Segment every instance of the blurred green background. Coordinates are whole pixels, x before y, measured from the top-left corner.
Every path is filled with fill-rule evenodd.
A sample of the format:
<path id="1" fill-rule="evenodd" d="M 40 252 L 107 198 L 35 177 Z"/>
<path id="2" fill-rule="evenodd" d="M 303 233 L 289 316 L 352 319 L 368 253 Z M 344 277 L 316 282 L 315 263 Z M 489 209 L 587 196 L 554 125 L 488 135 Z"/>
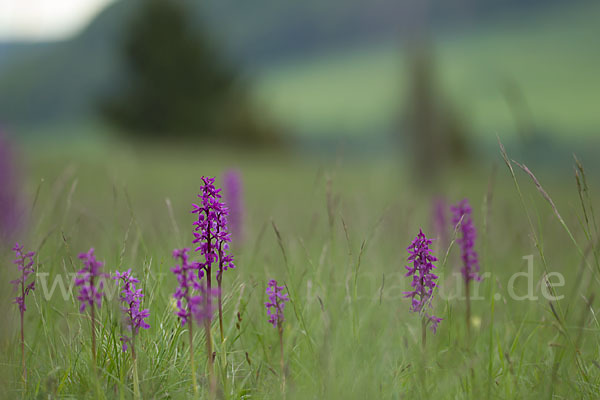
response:
<path id="1" fill-rule="evenodd" d="M 29 143 L 79 142 L 83 145 L 132 136 L 113 133 L 140 131 L 138 137 L 186 138 L 197 143 L 283 145 L 294 153 L 335 155 L 342 149 L 355 156 L 397 156 L 408 161 L 422 142 L 444 142 L 444 136 L 454 135 L 453 143 L 460 142 L 458 149 L 435 149 L 434 154 L 450 152 L 449 160 L 480 159 L 495 148 L 496 135 L 537 161 L 552 165 L 575 152 L 594 163 L 600 123 L 599 26 L 600 6 L 597 1 L 519 1 L 467 0 L 422 2 L 381 0 L 374 2 L 364 0 L 287 3 L 269 0 L 248 3 L 241 1 L 102 1 L 97 12 L 83 28 L 49 41 L 42 35 L 6 34 L 0 45 L 0 124 L 5 132 Z M 147 32 L 140 27 L 144 10 L 154 7 L 160 8 L 149 20 Z M 124 107 L 130 115 L 137 113 L 137 124 L 122 116 Z M 160 9 L 166 5 L 182 15 L 174 16 Z M 432 127 L 429 119 L 455 128 Z M 135 82 L 146 72 L 146 83 Z M 194 42 L 176 46 L 193 37 Z"/>

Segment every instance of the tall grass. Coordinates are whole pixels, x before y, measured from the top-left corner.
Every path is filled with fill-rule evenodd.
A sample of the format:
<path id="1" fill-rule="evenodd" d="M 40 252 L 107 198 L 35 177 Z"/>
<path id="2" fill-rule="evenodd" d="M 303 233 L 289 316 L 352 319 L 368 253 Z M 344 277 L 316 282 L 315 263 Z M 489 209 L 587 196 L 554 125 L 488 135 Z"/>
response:
<path id="1" fill-rule="evenodd" d="M 388 163 L 342 162 L 333 166 L 322 162 L 326 175 L 299 159 L 239 158 L 238 165 L 244 170 L 247 222 L 244 246 L 232 245 L 238 268 L 223 282 L 223 341 L 213 343 L 218 399 L 282 398 L 281 373 L 285 374 L 287 398 L 595 398 L 600 396 L 599 323 L 592 302 L 597 283 L 598 234 L 592 209 L 595 202 L 592 175 L 575 162 L 578 183 L 567 177 L 546 177 L 536 171 L 520 174 L 520 168 L 505 154 L 506 168 L 490 178 L 485 170 L 447 177 L 452 184 L 440 189 L 450 198 L 471 197 L 476 225 L 485 233 L 478 249 L 483 253 L 481 272 L 491 272 L 473 291 L 471 340 L 464 323 L 465 301 L 461 297 L 460 281 L 453 274 L 461 268 L 453 233 L 449 232 L 450 248 L 439 251 L 440 288 L 436 290 L 435 309 L 443 319 L 436 335 L 429 335 L 425 357 L 421 349 L 420 324 L 410 314 L 402 292 L 408 290 L 408 279 L 404 277 L 405 247 L 422 225 L 426 229 L 431 206 L 414 192 L 407 180 Z M 71 297 L 63 300 L 60 285 L 48 301 L 44 297 L 43 278 L 48 292 L 55 277 L 76 272 L 78 252 L 86 250 L 93 242 L 99 254 L 105 255 L 106 271 L 131 267 L 145 294 L 144 306 L 151 308 L 150 329 L 135 339 L 141 398 L 193 398 L 187 328 L 177 322 L 171 295 L 176 284 L 168 268 L 172 267 L 171 250 L 191 242 L 193 216 L 189 212 L 199 185 L 199 173 L 218 176 L 228 165 L 217 156 L 199 158 L 180 153 L 177 157 L 144 152 L 134 155 L 115 152 L 110 166 L 84 153 L 69 160 L 46 157 L 31 160 L 30 194 L 37 193 L 28 243 L 38 253 L 38 272 L 50 274 L 44 278 L 38 275 L 38 289 L 29 298 L 25 332 L 28 371 L 27 387 L 21 379 L 17 310 L 8 301 L 1 303 L 6 319 L 0 341 L 2 398 L 133 398 L 133 373 L 130 355 L 121 351 L 121 329 L 116 295 L 112 300 L 106 299 L 97 316 L 97 362 L 94 364 L 89 350 L 89 321 Z M 290 294 L 282 343 L 286 362 L 281 372 L 279 335 L 267 321 L 263 303 L 268 277 L 285 283 Z M 514 273 L 526 270 L 523 256 L 533 255 L 536 300 L 516 301 L 508 294 L 508 281 Z M 194 351 L 200 398 L 209 398 L 208 364 L 203 329 L 193 329 Z M 565 299 L 547 302 L 540 291 L 551 279 L 543 277 L 558 271 L 565 277 L 565 287 L 555 287 L 549 291 Z M 527 291 L 527 282 L 516 279 L 515 290 L 520 294 Z M 2 300 L 8 300 L 7 278 L 2 280 Z M 3 277 L 10 276 L 10 268 L 3 268 Z M 459 295 L 442 301 L 442 295 Z"/>

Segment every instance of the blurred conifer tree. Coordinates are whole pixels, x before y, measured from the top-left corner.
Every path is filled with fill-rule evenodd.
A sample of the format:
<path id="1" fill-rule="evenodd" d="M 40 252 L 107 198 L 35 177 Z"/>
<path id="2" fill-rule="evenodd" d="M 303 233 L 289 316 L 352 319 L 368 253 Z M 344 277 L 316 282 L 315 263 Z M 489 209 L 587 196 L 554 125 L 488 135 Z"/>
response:
<path id="1" fill-rule="evenodd" d="M 410 61 L 409 70 L 411 84 L 409 93 L 408 106 L 404 117 L 403 132 L 407 133 L 414 172 L 412 176 L 418 179 L 434 179 L 450 167 L 454 167 L 468 164 L 471 160 L 469 145 L 467 141 L 468 135 L 467 123 L 453 102 L 443 95 L 440 85 L 436 78 L 435 65 L 431 48 L 426 43 L 412 48 L 408 55 Z"/>
<path id="2" fill-rule="evenodd" d="M 219 56 L 217 49 L 207 33 L 197 30 L 194 24 L 198 19 L 189 18 L 190 11 L 188 2 L 181 0 L 144 0 L 126 30 L 121 49 L 125 78 L 118 91 L 103 99 L 100 106 L 103 116 L 127 133 L 145 137 L 151 136 L 165 138 L 200 136 L 208 138 L 253 142 L 264 142 L 275 138 L 273 131 L 252 111 L 252 107 L 241 85 L 237 82 L 235 73 Z M 243 126 L 235 122 L 236 118 L 229 118 L 233 115 L 248 115 Z"/>

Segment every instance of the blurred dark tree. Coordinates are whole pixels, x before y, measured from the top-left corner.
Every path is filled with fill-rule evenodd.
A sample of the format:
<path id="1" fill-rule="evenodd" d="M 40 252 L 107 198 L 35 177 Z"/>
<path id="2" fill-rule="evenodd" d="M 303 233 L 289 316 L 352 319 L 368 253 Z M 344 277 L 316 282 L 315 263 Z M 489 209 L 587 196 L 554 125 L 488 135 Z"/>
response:
<path id="1" fill-rule="evenodd" d="M 239 83 L 233 70 L 220 56 L 209 35 L 195 28 L 193 19 L 188 18 L 191 3 L 180 0 L 144 0 L 125 33 L 121 47 L 125 71 L 125 78 L 117 91 L 107 98 L 102 99 L 100 107 L 103 115 L 126 133 L 145 137 L 152 136 L 163 138 L 201 137 L 214 139 L 263 142 L 275 139 L 274 129 L 261 122 L 258 114 L 249 114 L 251 108 L 243 87 Z M 244 126 L 229 123 L 240 114 L 248 114 Z"/>
<path id="2" fill-rule="evenodd" d="M 408 108 L 404 119 L 403 130 L 408 136 L 408 142 L 415 171 L 414 175 L 417 179 L 424 178 L 432 179 L 438 177 L 445 169 L 468 163 L 471 159 L 467 139 L 468 135 L 467 124 L 454 105 L 443 95 L 436 78 L 435 65 L 432 51 L 428 45 L 422 44 L 412 48 L 409 53 L 409 73 L 411 85 L 408 98 Z"/>

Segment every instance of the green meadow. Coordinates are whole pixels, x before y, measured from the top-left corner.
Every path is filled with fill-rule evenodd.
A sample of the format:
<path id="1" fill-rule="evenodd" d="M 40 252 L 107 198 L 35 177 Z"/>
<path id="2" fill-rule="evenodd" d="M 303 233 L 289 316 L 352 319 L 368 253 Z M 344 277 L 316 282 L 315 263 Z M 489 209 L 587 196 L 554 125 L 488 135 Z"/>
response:
<path id="1" fill-rule="evenodd" d="M 8 250 L 4 252 L 2 303 L 5 317 L 1 340 L 3 398 L 89 398 L 128 399 L 133 397 L 131 354 L 122 352 L 119 337 L 123 332 L 117 299 L 108 295 L 115 288 L 108 284 L 96 327 L 98 354 L 95 368 L 90 353 L 90 320 L 67 290 L 70 277 L 82 266 L 76 255 L 94 247 L 107 272 L 131 268 L 144 292 L 143 308 L 150 308 L 150 329 L 139 332 L 136 343 L 141 394 L 144 399 L 193 398 L 187 329 L 177 321 L 172 295 L 177 283 L 171 271 L 173 248 L 193 246 L 191 203 L 195 202 L 201 175 L 219 176 L 232 165 L 244 172 L 245 240 L 231 244 L 238 268 L 224 273 L 224 342 L 220 340 L 217 322 L 212 327 L 219 399 L 406 398 L 532 398 L 596 398 L 600 395 L 599 330 L 594 297 L 599 285 L 598 236 L 593 208 L 600 189 L 594 185 L 595 176 L 587 176 L 590 190 L 579 193 L 573 177 L 539 174 L 540 182 L 551 198 L 564 224 L 530 178 L 513 163 L 516 182 L 498 151 L 494 161 L 499 168 L 485 167 L 447 174 L 442 184 L 418 184 L 395 161 L 358 161 L 341 157 L 334 161 L 270 154 L 250 155 L 216 149 L 130 149 L 108 145 L 94 149 L 56 153 L 39 150 L 26 155 L 27 191 L 31 200 L 24 245 L 36 253 L 37 288 L 27 299 L 25 323 L 27 382 L 21 379 L 17 307 L 10 304 L 10 281 L 17 273 Z M 450 204 L 469 197 L 478 234 L 476 246 L 485 278 L 473 288 L 472 315 L 467 332 L 462 284 L 458 274 L 461 264 L 452 226 L 448 223 L 449 243 L 434 242 L 439 285 L 432 303 L 434 313 L 443 319 L 435 336 L 429 331 L 423 348 L 419 316 L 409 312 L 409 301 L 402 296 L 409 288 L 409 278 L 404 277 L 408 245 L 421 228 L 432 237 L 432 198 L 443 195 Z M 291 300 L 286 307 L 283 337 L 285 365 L 280 371 L 278 331 L 267 322 L 265 289 L 269 278 L 286 284 Z M 209 398 L 203 330 L 194 329 L 195 366 L 201 398 Z M 284 393 L 281 389 L 282 373 L 287 379 Z M 65 298 L 57 282 L 64 282 Z"/>

